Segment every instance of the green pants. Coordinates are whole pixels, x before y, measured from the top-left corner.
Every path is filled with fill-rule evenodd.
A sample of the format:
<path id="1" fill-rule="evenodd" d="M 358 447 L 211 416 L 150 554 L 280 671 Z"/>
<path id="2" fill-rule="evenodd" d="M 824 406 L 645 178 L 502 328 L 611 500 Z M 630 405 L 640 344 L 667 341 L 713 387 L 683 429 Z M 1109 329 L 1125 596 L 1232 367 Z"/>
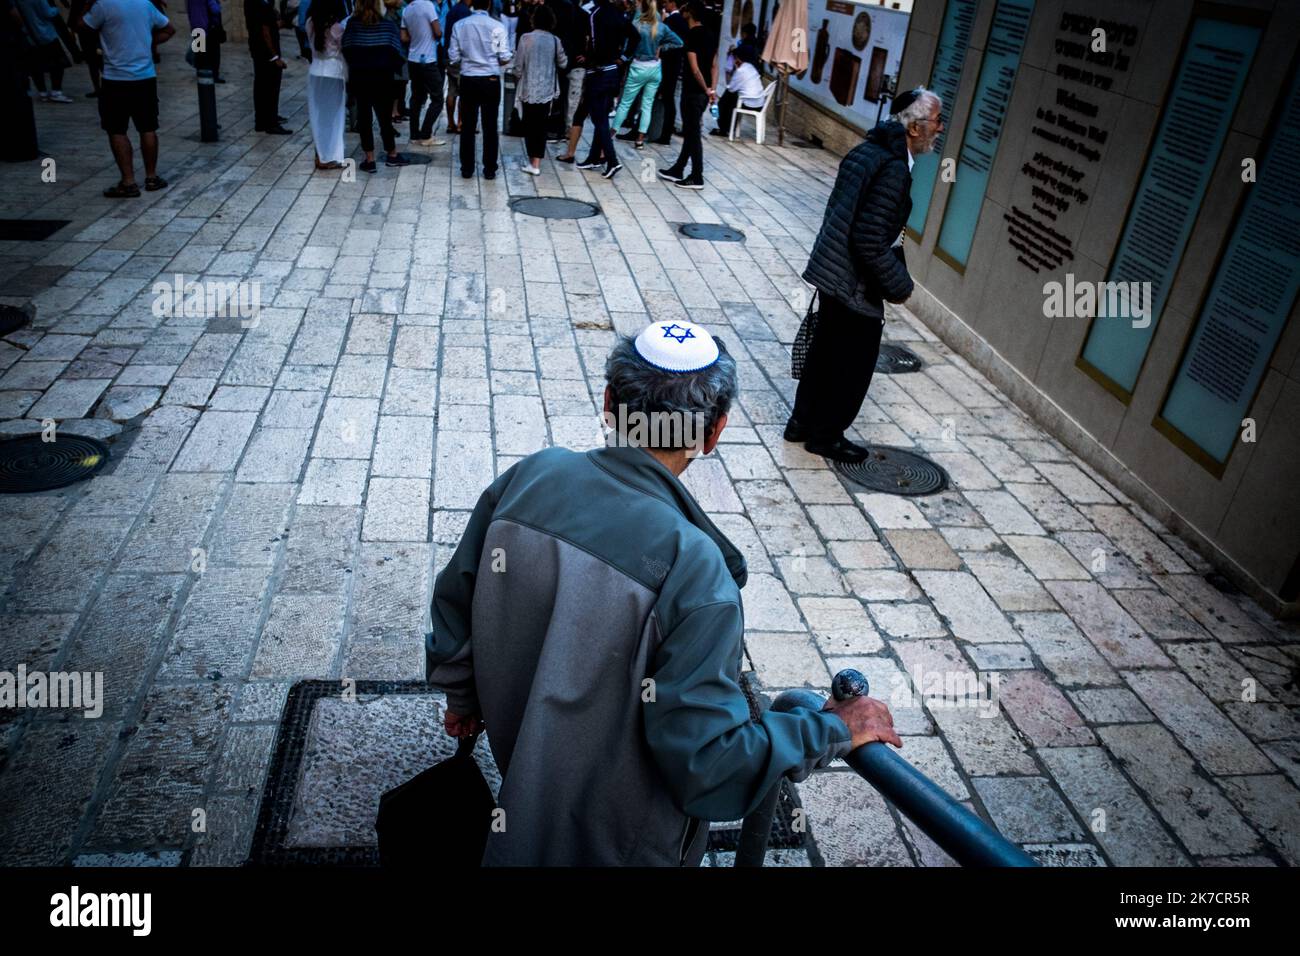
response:
<path id="1" fill-rule="evenodd" d="M 659 61 L 634 61 L 630 64 L 622 96 L 613 124 L 613 129 L 620 129 L 638 96 L 643 92 L 639 121 L 639 132 L 643 136 L 648 132 L 652 116 L 654 100 L 661 80 L 661 67 Z"/>

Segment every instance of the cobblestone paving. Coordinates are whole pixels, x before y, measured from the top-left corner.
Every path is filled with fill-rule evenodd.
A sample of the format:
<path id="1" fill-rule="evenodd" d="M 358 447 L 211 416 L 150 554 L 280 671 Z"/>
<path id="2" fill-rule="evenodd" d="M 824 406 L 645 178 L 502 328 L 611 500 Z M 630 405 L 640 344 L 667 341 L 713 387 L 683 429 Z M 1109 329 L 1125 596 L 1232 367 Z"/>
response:
<path id="1" fill-rule="evenodd" d="M 690 468 L 685 480 L 751 562 L 746 598 L 748 664 L 764 691 L 825 686 L 840 667 L 859 667 L 894 709 L 908 759 L 1047 863 L 1077 865 L 1300 863 L 1298 632 L 1208 582 L 1209 567 L 1184 544 L 1022 414 L 906 311 L 894 309 L 886 332 L 927 361 L 923 373 L 876 378 L 856 428 L 859 439 L 923 450 L 952 474 L 955 489 L 918 500 L 858 492 L 780 434 L 793 393 L 787 356 L 800 316 L 801 272 L 836 166 L 828 153 L 707 140 L 708 190 L 690 195 L 642 176 L 663 154 L 625 152 L 626 171 L 613 183 L 547 162 L 537 181 L 517 172 L 522 141 L 504 138 L 505 169 L 495 182 L 459 179 L 448 147 L 431 150 L 434 163 L 347 181 L 313 171 L 306 132 L 281 140 L 252 134 L 246 58 L 231 45 L 220 145 L 197 143 L 194 84 L 173 43 L 163 69 L 163 165 L 172 188 L 128 202 L 99 198 L 114 176 L 80 72 L 68 73 L 75 105 L 37 104 L 44 148 L 57 159 L 57 181 L 43 184 L 34 164 L 0 169 L 0 216 L 71 219 L 50 241 L 0 243 L 3 301 L 35 303 L 36 323 L 0 342 L 0 432 L 27 433 L 53 417 L 63 430 L 112 438 L 113 460 L 96 479 L 57 492 L 0 498 L 3 666 L 104 672 L 107 706 L 97 721 L 46 711 L 5 711 L 0 796 L 0 861 L 232 864 L 244 860 L 286 688 L 302 678 L 420 678 L 425 599 L 481 488 L 520 457 L 548 445 L 594 446 L 603 359 L 615 335 L 659 319 L 692 319 L 721 333 L 739 362 L 743 391 L 718 453 Z M 799 786 L 814 842 L 811 851 L 773 853 L 774 864 L 942 865 L 952 861 L 842 766 Z M 153 314 L 151 284 L 179 273 L 190 279 L 260 282 L 260 323 Z M 546 222 L 511 213 L 509 198 L 537 193 L 597 201 L 603 217 Z M 675 223 L 723 220 L 748 234 L 744 245 L 680 239 Z M 281 111 L 305 127 L 304 63 L 290 70 Z M 929 694 L 936 674 L 967 707 L 915 703 L 907 687 Z M 995 702 L 970 698 L 997 675 Z M 198 807 L 208 814 L 205 834 L 190 827 Z"/>

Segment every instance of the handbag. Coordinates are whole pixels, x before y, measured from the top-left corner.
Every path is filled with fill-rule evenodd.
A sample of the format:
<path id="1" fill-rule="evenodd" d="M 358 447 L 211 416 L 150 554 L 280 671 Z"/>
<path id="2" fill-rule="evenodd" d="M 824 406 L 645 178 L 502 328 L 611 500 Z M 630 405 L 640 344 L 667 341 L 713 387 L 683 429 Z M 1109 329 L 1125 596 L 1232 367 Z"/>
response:
<path id="1" fill-rule="evenodd" d="M 381 795 L 375 826 L 381 867 L 387 868 L 426 868 L 432 864 L 449 865 L 454 869 L 478 868 L 481 864 L 496 805 L 489 787 L 472 755 L 476 736 L 460 738 L 455 754 Z"/>
<path id="2" fill-rule="evenodd" d="M 806 363 L 812 340 L 815 334 L 819 319 L 819 315 L 815 307 L 819 290 L 815 289 L 806 314 L 800 325 L 793 344 L 791 362 L 791 377 L 796 380 L 801 379 Z"/>

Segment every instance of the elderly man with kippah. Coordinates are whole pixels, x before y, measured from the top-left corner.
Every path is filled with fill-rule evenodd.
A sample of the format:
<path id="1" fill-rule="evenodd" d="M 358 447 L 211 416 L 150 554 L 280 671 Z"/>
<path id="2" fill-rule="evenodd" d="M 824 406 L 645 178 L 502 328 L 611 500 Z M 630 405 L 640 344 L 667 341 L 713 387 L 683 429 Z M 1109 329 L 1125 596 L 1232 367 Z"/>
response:
<path id="1" fill-rule="evenodd" d="M 718 340 L 697 324 L 660 322 L 616 343 L 607 361 L 604 418 L 615 425 L 605 447 L 582 453 L 555 447 L 517 462 L 482 493 L 456 551 L 435 582 L 426 647 L 428 681 L 447 693 L 446 731 L 454 737 L 472 736 L 485 728 L 503 781 L 497 798 L 506 826 L 489 836 L 484 865 L 699 865 L 707 846 L 708 820 L 735 820 L 747 814 L 785 774 L 797 779 L 868 742 L 882 740 L 901 747 L 885 704 L 867 697 L 829 703 L 824 711 L 769 712 L 752 722 L 739 681 L 744 623 L 741 590 L 747 578 L 744 558 L 708 518 L 678 478 L 694 458 L 716 448 L 737 388 L 736 363 Z"/>
<path id="2" fill-rule="evenodd" d="M 943 126 L 940 97 L 922 87 L 899 94 L 891 103 L 891 118 L 872 129 L 841 163 L 803 278 L 816 288 L 819 297 L 818 320 L 811 337 L 792 413 L 784 432 L 785 441 L 803 442 L 808 451 L 839 462 L 861 462 L 869 456 L 866 448 L 849 440 L 844 433 L 855 419 L 866 396 L 879 352 L 885 317 L 883 302 L 904 303 L 914 289 L 903 254 L 903 230 L 911 211 L 911 170 L 915 156 L 933 150 Z"/>

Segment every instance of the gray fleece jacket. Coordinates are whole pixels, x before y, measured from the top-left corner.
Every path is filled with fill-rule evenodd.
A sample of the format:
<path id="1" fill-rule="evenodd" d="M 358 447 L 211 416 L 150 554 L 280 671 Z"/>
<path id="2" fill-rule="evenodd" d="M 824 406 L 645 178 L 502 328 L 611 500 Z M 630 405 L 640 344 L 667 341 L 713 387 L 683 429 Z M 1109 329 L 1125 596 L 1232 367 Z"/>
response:
<path id="1" fill-rule="evenodd" d="M 745 815 L 784 774 L 798 779 L 851 749 L 848 727 L 831 713 L 803 710 L 751 720 L 739 682 L 744 625 L 740 590 L 746 579 L 745 560 L 708 518 L 674 474 L 639 448 L 604 448 L 583 453 L 554 448 L 527 457 L 498 478 L 481 496 L 455 553 L 436 579 L 426 646 L 428 681 L 446 692 L 452 713 L 481 713 L 502 780 L 498 803 L 505 812 L 504 829 L 490 836 L 484 865 L 693 865 L 704 856 L 709 820 L 735 820 Z"/>

